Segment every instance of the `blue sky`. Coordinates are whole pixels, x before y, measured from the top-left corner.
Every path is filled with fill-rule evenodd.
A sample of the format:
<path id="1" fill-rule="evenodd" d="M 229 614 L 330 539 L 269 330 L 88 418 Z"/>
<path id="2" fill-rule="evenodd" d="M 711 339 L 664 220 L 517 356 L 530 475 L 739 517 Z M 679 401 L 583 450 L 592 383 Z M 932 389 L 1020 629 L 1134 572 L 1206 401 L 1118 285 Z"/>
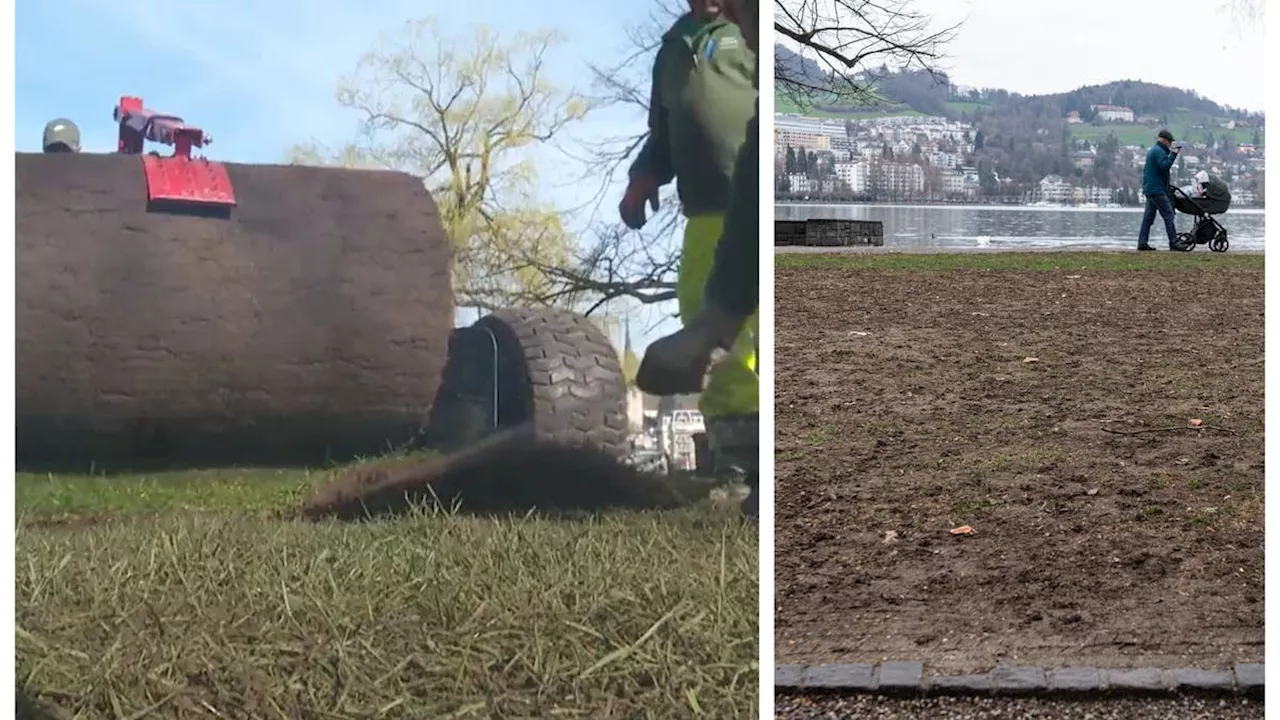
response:
<path id="1" fill-rule="evenodd" d="M 446 28 L 466 35 L 483 23 L 505 33 L 554 28 L 567 38 L 549 59 L 550 78 L 560 86 L 588 89 L 587 63 L 608 65 L 628 52 L 627 25 L 643 22 L 656 3 L 614 0 L 611 7 L 593 0 L 413 2 L 407 0 L 319 1 L 184 0 L 179 2 L 76 0 L 19 0 L 16 7 L 15 141 L 18 151 L 38 151 L 43 124 L 62 115 L 78 123 L 86 152 L 113 152 L 116 132 L 110 112 L 122 94 L 142 96 L 150 108 L 179 115 L 204 129 L 214 138 L 207 154 L 227 162 L 280 163 L 291 145 L 312 140 L 336 147 L 352 136 L 355 118 L 339 109 L 333 97 L 337 78 L 352 71 L 363 53 L 373 48 L 380 32 L 394 31 L 408 20 L 433 16 Z M 578 205 L 585 191 L 565 159 L 548 155 L 542 172 L 544 196 L 562 206 Z M 614 135 L 641 127 L 642 116 L 614 112 L 596 117 L 577 131 L 585 135 Z M 649 311 L 632 323 L 636 342 L 641 347 L 655 335 L 639 331 L 656 323 L 662 313 Z M 612 214 L 620 185 L 601 210 Z"/>

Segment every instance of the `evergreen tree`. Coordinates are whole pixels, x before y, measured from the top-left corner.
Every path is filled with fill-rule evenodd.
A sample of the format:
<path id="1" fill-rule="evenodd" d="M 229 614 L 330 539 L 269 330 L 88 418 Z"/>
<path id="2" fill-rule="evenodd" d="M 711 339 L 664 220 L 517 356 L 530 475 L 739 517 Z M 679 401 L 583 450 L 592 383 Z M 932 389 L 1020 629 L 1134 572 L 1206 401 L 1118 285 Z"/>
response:
<path id="1" fill-rule="evenodd" d="M 791 174 L 797 172 L 797 158 L 795 150 L 792 146 L 788 145 L 786 149 L 785 169 L 787 174 Z"/>

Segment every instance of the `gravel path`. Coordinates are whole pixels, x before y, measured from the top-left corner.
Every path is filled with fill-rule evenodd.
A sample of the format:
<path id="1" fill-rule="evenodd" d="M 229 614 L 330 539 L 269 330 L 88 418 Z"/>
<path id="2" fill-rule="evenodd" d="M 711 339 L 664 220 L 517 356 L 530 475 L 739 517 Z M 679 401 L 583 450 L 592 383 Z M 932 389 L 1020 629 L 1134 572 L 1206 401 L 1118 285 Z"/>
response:
<path id="1" fill-rule="evenodd" d="M 1187 696 L 1173 698 L 1123 699 L 1100 701 L 1079 701 L 1039 698 L 989 697 L 937 697 L 897 699 L 874 695 L 821 696 L 778 695 L 775 704 L 775 718 L 789 720 L 993 720 L 1263 720 L 1265 707 L 1262 702 L 1238 698 L 1227 699 Z"/>

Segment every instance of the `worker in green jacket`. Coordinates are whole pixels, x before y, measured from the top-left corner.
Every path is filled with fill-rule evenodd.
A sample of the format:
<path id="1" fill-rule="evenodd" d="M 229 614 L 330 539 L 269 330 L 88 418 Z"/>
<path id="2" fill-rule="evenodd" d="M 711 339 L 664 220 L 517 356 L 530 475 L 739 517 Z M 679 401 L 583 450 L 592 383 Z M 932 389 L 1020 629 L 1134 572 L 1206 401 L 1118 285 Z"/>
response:
<path id="1" fill-rule="evenodd" d="M 697 391 L 717 348 L 729 353 L 713 365 L 703 393 L 703 412 L 707 420 L 708 438 L 717 465 L 735 467 L 744 473 L 752 494 L 742 503 L 745 513 L 758 512 L 758 471 L 759 437 L 755 336 L 759 286 L 759 179 L 758 70 L 754 56 L 758 31 L 758 11 L 754 0 L 727 0 L 718 21 L 732 23 L 739 29 L 735 39 L 748 45 L 749 65 L 737 63 L 724 92 L 713 97 L 733 97 L 732 111 L 718 106 L 700 111 L 720 121 L 697 126 L 722 128 L 713 166 L 719 171 L 717 179 L 728 180 L 728 192 L 713 219 L 694 222 L 701 207 L 686 200 L 686 183 L 678 168 L 669 171 L 674 174 L 689 223 L 686 230 L 684 259 L 687 263 L 693 245 L 698 264 L 689 269 L 682 265 L 678 285 L 684 329 L 649 346 L 636 380 L 641 389 L 657 394 L 677 394 Z M 642 217 L 645 200 L 654 198 L 657 184 L 635 183 L 634 178 L 622 207 L 625 220 L 637 207 Z M 670 156 L 685 162 L 706 151 L 697 145 L 685 145 Z M 655 107 L 662 94 L 664 77 L 655 72 Z M 749 77 L 750 91 L 744 93 L 741 81 Z M 731 155 L 724 150 L 736 140 L 738 144 Z M 663 67 L 661 49 L 656 67 Z M 709 243 L 705 239 L 713 233 L 717 239 Z M 654 173 L 659 180 L 671 176 Z M 679 21 L 667 38 L 680 27 Z"/>

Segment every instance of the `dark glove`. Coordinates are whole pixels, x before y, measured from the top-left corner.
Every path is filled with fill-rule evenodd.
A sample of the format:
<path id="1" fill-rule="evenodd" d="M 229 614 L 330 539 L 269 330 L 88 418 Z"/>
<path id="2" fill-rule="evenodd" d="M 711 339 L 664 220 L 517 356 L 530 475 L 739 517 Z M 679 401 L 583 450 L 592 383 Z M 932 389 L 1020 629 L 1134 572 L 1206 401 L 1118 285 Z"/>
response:
<path id="1" fill-rule="evenodd" d="M 658 186 L 651 176 L 640 174 L 632 176 L 623 198 L 619 206 L 619 213 L 622 220 L 629 228 L 637 230 L 643 227 L 647 221 L 645 209 L 645 205 L 647 201 L 652 211 L 656 212 L 659 208 Z"/>
<path id="2" fill-rule="evenodd" d="M 647 349 L 636 375 L 637 387 L 648 394 L 666 396 L 697 393 L 703 390 L 706 377 L 713 363 L 731 346 L 746 319 L 731 316 L 713 307 L 708 307 L 681 330 L 655 341 Z"/>

